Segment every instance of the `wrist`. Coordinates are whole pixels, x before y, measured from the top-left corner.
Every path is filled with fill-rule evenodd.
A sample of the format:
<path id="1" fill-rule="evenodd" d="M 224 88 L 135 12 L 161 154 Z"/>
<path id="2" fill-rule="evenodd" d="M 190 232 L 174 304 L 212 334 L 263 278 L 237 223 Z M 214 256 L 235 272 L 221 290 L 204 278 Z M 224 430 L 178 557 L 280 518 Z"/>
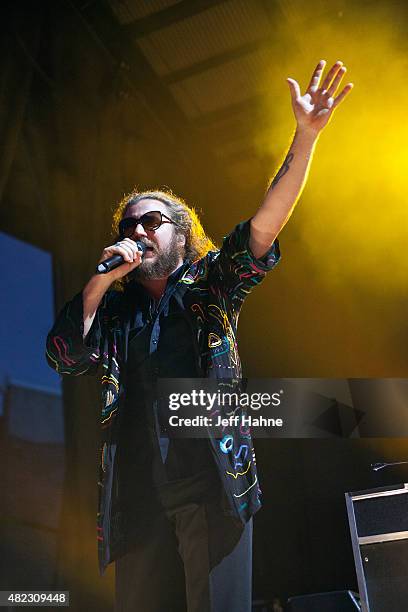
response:
<path id="1" fill-rule="evenodd" d="M 313 128 L 303 125 L 297 124 L 295 134 L 296 138 L 300 138 L 304 141 L 307 141 L 313 144 L 317 141 L 320 135 L 321 130 L 317 130 Z"/>

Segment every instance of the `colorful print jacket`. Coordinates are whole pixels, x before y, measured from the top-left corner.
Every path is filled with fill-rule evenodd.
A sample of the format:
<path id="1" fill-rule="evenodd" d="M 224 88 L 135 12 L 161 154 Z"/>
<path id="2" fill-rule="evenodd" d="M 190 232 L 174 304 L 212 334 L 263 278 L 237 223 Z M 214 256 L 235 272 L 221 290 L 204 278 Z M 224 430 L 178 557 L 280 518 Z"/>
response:
<path id="1" fill-rule="evenodd" d="M 62 375 L 94 374 L 100 364 L 102 368 L 101 452 L 97 530 L 99 564 L 101 575 L 109 563 L 123 554 L 124 546 L 120 510 L 116 505 L 115 458 L 118 447 L 118 428 L 124 404 L 124 375 L 127 356 L 128 333 L 137 304 L 130 300 L 128 293 L 110 290 L 105 294 L 88 335 L 83 341 L 83 312 L 82 291 L 63 307 L 47 339 L 47 358 L 49 365 Z M 250 221 L 240 223 L 225 239 L 219 251 L 212 251 L 194 263 L 185 262 L 184 271 L 174 284 L 172 293 L 188 314 L 195 342 L 197 364 L 204 377 L 220 380 L 240 380 L 241 368 L 236 339 L 238 318 L 243 301 L 253 288 L 262 281 L 266 273 L 276 265 L 280 258 L 279 245 L 277 240 L 262 259 L 255 259 L 249 248 Z M 209 436 L 210 444 L 224 487 L 224 512 L 239 521 L 242 526 L 260 507 L 260 490 L 255 463 L 255 457 L 250 432 L 232 426 L 221 439 Z"/>

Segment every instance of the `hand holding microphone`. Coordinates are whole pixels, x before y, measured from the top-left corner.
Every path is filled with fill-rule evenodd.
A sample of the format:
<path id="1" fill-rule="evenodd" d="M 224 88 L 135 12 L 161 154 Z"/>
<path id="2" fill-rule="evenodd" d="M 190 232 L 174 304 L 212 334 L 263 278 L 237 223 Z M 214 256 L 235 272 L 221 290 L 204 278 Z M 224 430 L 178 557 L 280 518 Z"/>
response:
<path id="1" fill-rule="evenodd" d="M 125 238 L 111 246 L 105 248 L 99 261 L 96 270 L 96 274 L 106 274 L 116 270 L 114 278 L 116 280 L 124 276 L 130 272 L 140 264 L 146 250 L 146 245 L 140 241 L 135 241 L 129 238 Z"/>

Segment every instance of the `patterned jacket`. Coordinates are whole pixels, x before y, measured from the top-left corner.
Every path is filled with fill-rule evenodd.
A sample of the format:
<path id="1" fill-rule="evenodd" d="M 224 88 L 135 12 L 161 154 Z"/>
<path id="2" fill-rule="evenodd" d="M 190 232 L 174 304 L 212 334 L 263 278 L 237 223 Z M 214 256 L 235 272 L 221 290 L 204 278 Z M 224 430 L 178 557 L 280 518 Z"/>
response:
<path id="1" fill-rule="evenodd" d="M 115 502 L 115 457 L 118 447 L 118 426 L 124 403 L 124 374 L 127 357 L 128 336 L 132 317 L 137 306 L 126 291 L 122 292 L 110 290 L 105 295 L 98 309 L 92 326 L 84 342 L 83 337 L 83 312 L 82 291 L 63 307 L 47 339 L 47 358 L 49 365 L 62 375 L 94 374 L 101 363 L 102 369 L 102 394 L 101 425 L 102 429 L 97 530 L 99 564 L 101 575 L 109 563 L 123 554 L 120 510 Z M 221 380 L 241 379 L 241 368 L 236 339 L 238 318 L 243 301 L 252 288 L 262 281 L 266 273 L 276 265 L 280 258 L 279 245 L 277 240 L 262 259 L 255 259 L 249 248 L 250 221 L 240 223 L 225 239 L 219 251 L 211 251 L 203 258 L 191 264 L 186 262 L 182 273 L 171 291 L 187 313 L 193 333 L 198 367 L 205 377 Z M 231 427 L 220 440 L 209 433 L 210 446 L 224 487 L 225 501 L 224 512 L 244 524 L 260 507 L 260 490 L 255 463 L 255 456 L 250 433 L 237 427 Z"/>

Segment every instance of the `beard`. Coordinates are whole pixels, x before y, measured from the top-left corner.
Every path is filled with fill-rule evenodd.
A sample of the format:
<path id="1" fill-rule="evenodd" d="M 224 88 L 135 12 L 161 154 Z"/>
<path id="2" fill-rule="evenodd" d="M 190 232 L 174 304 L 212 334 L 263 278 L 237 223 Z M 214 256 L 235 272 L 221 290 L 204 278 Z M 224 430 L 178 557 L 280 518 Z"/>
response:
<path id="1" fill-rule="evenodd" d="M 152 260 L 143 258 L 140 265 L 127 275 L 127 279 L 130 281 L 136 281 L 157 279 L 167 277 L 175 270 L 184 254 L 184 246 L 178 244 L 177 235 L 174 233 L 166 249 L 156 253 L 156 257 Z"/>

